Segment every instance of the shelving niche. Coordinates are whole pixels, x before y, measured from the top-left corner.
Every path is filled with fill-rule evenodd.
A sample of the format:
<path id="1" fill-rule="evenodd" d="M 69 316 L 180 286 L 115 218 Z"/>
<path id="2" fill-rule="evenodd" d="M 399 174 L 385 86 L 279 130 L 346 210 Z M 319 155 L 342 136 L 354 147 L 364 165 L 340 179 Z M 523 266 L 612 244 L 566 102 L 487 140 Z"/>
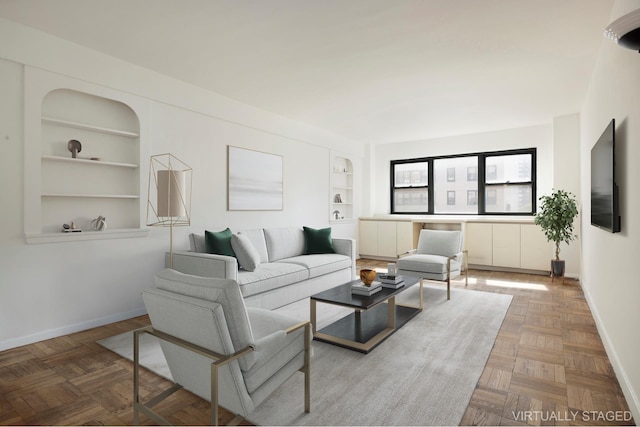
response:
<path id="1" fill-rule="evenodd" d="M 40 121 L 40 162 L 39 202 L 40 212 L 39 233 L 25 230 L 27 242 L 34 243 L 128 237 L 146 235 L 146 230 L 141 229 L 140 198 L 141 177 L 140 164 L 140 126 L 138 116 L 129 106 L 122 102 L 70 89 L 56 89 L 48 92 L 42 101 Z M 108 226 L 106 231 L 91 231 L 90 222 L 98 216 L 105 216 Z M 68 148 L 68 140 L 80 140 L 81 150 L 74 159 Z M 81 233 L 61 233 L 62 225 L 73 222 Z"/>
<path id="2" fill-rule="evenodd" d="M 339 156 L 335 156 L 332 160 L 331 183 L 330 218 L 331 222 L 351 221 L 355 218 L 353 216 L 354 210 L 353 203 L 354 199 L 353 190 L 353 163 L 347 158 Z"/>

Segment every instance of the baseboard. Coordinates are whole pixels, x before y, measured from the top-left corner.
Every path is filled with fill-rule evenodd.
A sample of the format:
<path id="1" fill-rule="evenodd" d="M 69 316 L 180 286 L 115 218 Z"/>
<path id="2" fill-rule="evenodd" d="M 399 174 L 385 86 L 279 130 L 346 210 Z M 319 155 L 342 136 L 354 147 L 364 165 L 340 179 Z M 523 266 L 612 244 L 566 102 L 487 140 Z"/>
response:
<path id="1" fill-rule="evenodd" d="M 41 341 L 82 331 L 112 323 L 128 319 L 146 314 L 146 310 L 143 306 L 139 308 L 128 312 L 118 313 L 96 319 L 91 320 L 44 331 L 21 337 L 13 338 L 6 340 L 0 341 L 0 351 L 8 350 L 14 348 L 35 343 Z"/>
<path id="2" fill-rule="evenodd" d="M 596 324 L 597 329 L 602 340 L 608 357 L 610 361 L 620 385 L 630 410 L 636 423 L 640 420 L 640 400 L 633 388 L 624 368 L 621 363 L 600 316 L 593 301 L 591 296 L 583 283 L 581 286 L 587 302 Z"/>

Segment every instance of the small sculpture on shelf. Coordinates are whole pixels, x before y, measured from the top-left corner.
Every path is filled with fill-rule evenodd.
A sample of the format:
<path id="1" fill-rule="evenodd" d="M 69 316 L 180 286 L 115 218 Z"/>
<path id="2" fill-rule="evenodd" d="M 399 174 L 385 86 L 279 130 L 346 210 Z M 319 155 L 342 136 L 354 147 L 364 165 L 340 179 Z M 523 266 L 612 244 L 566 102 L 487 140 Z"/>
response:
<path id="1" fill-rule="evenodd" d="M 95 231 L 102 231 L 106 230 L 107 227 L 106 218 L 102 216 L 98 216 L 96 219 L 92 220 L 90 224 L 91 228 Z"/>
<path id="2" fill-rule="evenodd" d="M 334 210 L 333 213 L 334 219 L 337 220 L 341 219 L 340 215 L 340 211 L 338 210 Z"/>
<path id="3" fill-rule="evenodd" d="M 334 199 L 334 203 L 343 203 L 341 197 L 342 196 L 338 193 L 339 194 L 335 194 Z"/>
<path id="4" fill-rule="evenodd" d="M 81 152 L 81 145 L 80 141 L 73 139 L 68 141 L 68 149 L 72 154 L 72 158 L 77 158 L 77 153 Z"/>
<path id="5" fill-rule="evenodd" d="M 62 232 L 68 233 L 71 232 L 81 232 L 82 230 L 77 228 L 75 223 L 73 222 L 70 223 L 72 224 L 63 224 L 63 227 Z"/>

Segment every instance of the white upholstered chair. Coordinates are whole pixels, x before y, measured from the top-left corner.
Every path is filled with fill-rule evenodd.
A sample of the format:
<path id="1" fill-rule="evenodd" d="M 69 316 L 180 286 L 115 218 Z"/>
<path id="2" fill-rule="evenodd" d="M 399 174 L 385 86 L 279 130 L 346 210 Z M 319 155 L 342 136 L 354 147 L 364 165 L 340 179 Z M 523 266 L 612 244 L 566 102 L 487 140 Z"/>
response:
<path id="1" fill-rule="evenodd" d="M 422 229 L 419 236 L 418 247 L 405 256 L 401 256 L 397 261 L 397 274 L 419 277 L 423 280 L 433 280 L 447 282 L 447 299 L 450 299 L 450 279 L 460 276 L 463 270 L 463 262 L 466 262 L 466 253 L 463 249 L 463 240 L 461 231 L 436 230 Z M 468 273 L 465 265 L 465 287 L 468 283 Z"/>
<path id="2" fill-rule="evenodd" d="M 150 408 L 182 387 L 211 402 L 211 425 L 218 425 L 218 404 L 238 416 L 246 417 L 279 386 L 299 370 L 305 374 L 304 411 L 310 411 L 310 330 L 310 323 L 262 309 L 246 308 L 237 283 L 233 280 L 198 277 L 167 269 L 156 274 L 156 288 L 144 291 L 142 296 L 153 326 L 137 330 L 134 335 L 134 423 L 138 424 L 140 411 L 160 424 L 168 422 Z M 143 404 L 139 396 L 139 334 L 149 333 L 160 338 L 160 343 L 176 385 Z"/>

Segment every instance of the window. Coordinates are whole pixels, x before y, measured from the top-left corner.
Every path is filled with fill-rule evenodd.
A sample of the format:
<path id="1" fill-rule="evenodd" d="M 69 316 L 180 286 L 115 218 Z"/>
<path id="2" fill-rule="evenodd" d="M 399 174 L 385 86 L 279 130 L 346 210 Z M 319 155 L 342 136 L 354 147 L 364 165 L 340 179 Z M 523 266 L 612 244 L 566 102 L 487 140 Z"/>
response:
<path id="1" fill-rule="evenodd" d="M 472 167 L 468 167 L 467 170 L 467 181 L 477 181 L 478 171 L 477 165 Z"/>
<path id="2" fill-rule="evenodd" d="M 455 197 L 456 192 L 463 195 L 468 191 L 477 191 L 478 187 L 478 181 L 450 180 L 450 176 L 464 176 L 465 172 L 470 168 L 477 168 L 478 160 L 478 156 L 462 156 L 458 157 L 438 158 L 433 160 L 433 168 L 434 181 L 431 187 L 434 195 L 434 201 L 433 212 L 445 214 L 458 214 L 462 213 L 471 214 L 478 214 L 477 205 L 469 205 L 466 201 L 464 197 Z"/>
<path id="3" fill-rule="evenodd" d="M 453 167 L 449 167 L 451 168 L 447 168 L 447 182 L 455 182 L 455 168 Z"/>
<path id="4" fill-rule="evenodd" d="M 495 170 L 495 175 L 487 176 L 485 181 L 486 213 L 532 213 L 534 204 L 532 169 L 533 161 L 533 153 L 516 153 L 485 157 L 487 172 L 490 169 Z M 489 191 L 493 191 L 491 199 L 494 203 L 489 204 Z"/>
<path id="5" fill-rule="evenodd" d="M 455 204 L 455 191 L 447 191 L 447 205 L 452 206 L 456 205 Z"/>
<path id="6" fill-rule="evenodd" d="M 392 166 L 392 181 L 394 186 L 392 198 L 392 211 L 395 213 L 421 213 L 428 212 L 428 200 L 429 196 L 428 187 L 428 162 L 412 162 L 408 163 L 399 163 Z"/>
<path id="7" fill-rule="evenodd" d="M 398 160 L 391 161 L 391 213 L 436 214 L 518 215 L 535 213 L 536 201 L 536 148 L 514 150 Z M 456 180 L 456 176 L 464 176 L 466 170 L 467 180 Z M 456 191 L 465 196 L 456 199 Z"/>
<path id="8" fill-rule="evenodd" d="M 468 190 L 467 193 L 467 205 L 472 206 L 474 206 L 478 204 L 477 201 L 477 190 Z"/>

